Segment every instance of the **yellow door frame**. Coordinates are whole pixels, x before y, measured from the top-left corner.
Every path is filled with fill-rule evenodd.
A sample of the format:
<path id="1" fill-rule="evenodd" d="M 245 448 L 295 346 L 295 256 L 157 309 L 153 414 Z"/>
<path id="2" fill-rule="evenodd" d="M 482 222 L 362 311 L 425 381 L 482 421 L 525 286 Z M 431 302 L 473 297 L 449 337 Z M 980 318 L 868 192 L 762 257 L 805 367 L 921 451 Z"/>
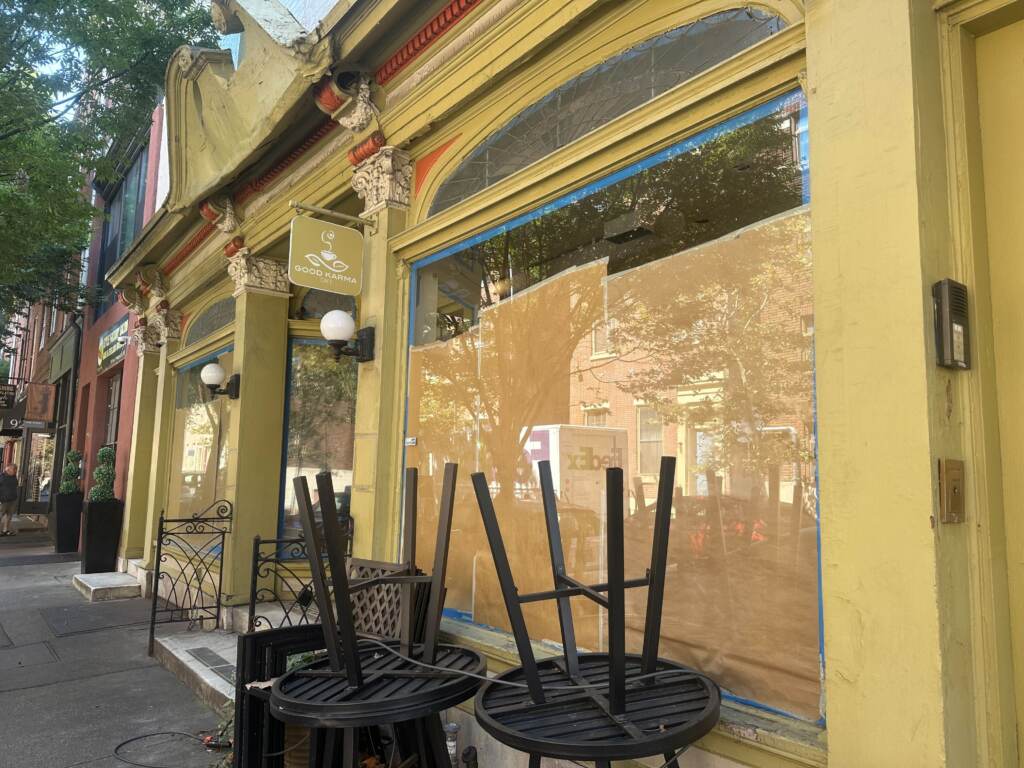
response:
<path id="1" fill-rule="evenodd" d="M 940 0 L 935 3 L 939 21 L 939 43 L 947 145 L 952 276 L 967 285 L 971 291 L 973 372 L 956 378 L 964 438 L 971 476 L 967 489 L 969 530 L 967 543 L 973 659 L 976 697 L 974 704 L 979 766 L 1018 766 L 1018 712 L 1024 702 L 1024 670 L 1018 670 L 1015 694 L 1014 653 L 1010 603 L 1024 599 L 1024 579 L 1012 577 L 1007 560 L 1008 530 L 1003 512 L 999 430 L 995 383 L 990 284 L 986 235 L 977 72 L 975 65 L 975 38 L 1024 18 L 1024 0 Z M 1018 634 L 1024 631 L 1022 617 L 1014 617 Z"/>

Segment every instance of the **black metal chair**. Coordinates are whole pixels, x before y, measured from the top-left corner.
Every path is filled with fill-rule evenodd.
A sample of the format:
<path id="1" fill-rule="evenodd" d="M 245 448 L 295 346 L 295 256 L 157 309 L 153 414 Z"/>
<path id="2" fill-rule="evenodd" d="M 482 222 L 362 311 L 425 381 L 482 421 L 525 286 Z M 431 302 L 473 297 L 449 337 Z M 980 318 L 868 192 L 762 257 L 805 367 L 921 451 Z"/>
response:
<path id="1" fill-rule="evenodd" d="M 658 657 L 675 467 L 674 457 L 662 457 L 650 569 L 644 578 L 624 578 L 623 471 L 615 467 L 607 469 L 607 583 L 586 586 L 566 572 L 550 462 L 538 462 L 554 584 L 550 591 L 520 595 L 515 585 L 485 475 L 476 472 L 472 479 L 521 663 L 482 686 L 475 699 L 476 720 L 498 741 L 530 755 L 530 768 L 538 768 L 542 757 L 596 762 L 600 768 L 609 768 L 611 761 L 643 758 L 660 754 L 677 768 L 676 759 L 687 747 L 714 728 L 720 712 L 720 691 L 712 680 L 684 665 Z M 532 648 L 521 607 L 523 603 L 556 600 L 564 654 L 538 663 Z M 578 652 L 569 598 L 583 596 L 608 610 L 608 652 L 598 653 Z M 642 654 L 625 652 L 625 589 L 643 586 L 649 587 Z"/>
<path id="2" fill-rule="evenodd" d="M 279 677 L 270 689 L 269 710 L 280 721 L 317 729 L 331 729 L 316 753 L 317 766 L 334 768 L 339 759 L 344 768 L 353 768 L 358 762 L 360 728 L 393 724 L 398 753 L 404 760 L 416 753 L 419 768 L 446 768 L 450 763 L 438 713 L 471 697 L 481 685 L 476 676 L 486 675 L 486 663 L 480 654 L 466 648 L 438 643 L 454 500 L 457 465 L 447 464 L 445 470 L 432 575 L 417 575 L 415 561 L 416 469 L 406 470 L 405 537 L 404 572 L 349 582 L 346 533 L 337 518 L 330 473 L 316 475 L 323 520 L 323 536 L 318 532 L 306 478 L 293 479 L 310 563 L 313 587 L 328 657 Z M 401 585 L 403 617 L 399 641 L 386 642 L 356 634 L 352 594 L 383 584 Z M 422 645 L 413 642 L 413 586 L 427 582 L 430 592 Z M 314 554 L 326 550 L 334 587 L 330 590 L 322 559 Z"/>

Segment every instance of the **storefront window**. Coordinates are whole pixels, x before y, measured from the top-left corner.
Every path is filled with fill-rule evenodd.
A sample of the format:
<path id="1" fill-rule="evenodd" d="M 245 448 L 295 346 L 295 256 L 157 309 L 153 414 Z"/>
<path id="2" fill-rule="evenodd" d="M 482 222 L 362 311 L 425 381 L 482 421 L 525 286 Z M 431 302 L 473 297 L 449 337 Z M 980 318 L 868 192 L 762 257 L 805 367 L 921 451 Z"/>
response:
<path id="1" fill-rule="evenodd" d="M 677 469 L 662 652 L 711 673 L 731 694 L 814 721 L 820 716 L 819 595 L 813 389 L 810 211 L 805 179 L 804 100 L 799 90 L 751 110 L 538 210 L 422 261 L 414 271 L 405 465 L 419 468 L 420 553 L 430 556 L 443 463 L 454 460 L 460 467 L 446 605 L 475 623 L 508 628 L 493 565 L 470 483 L 470 473 L 483 472 L 489 481 L 517 583 L 524 592 L 551 589 L 551 572 L 537 561 L 547 550 L 536 461 L 552 461 L 569 573 L 588 584 L 604 580 L 604 466 L 623 467 L 630 493 L 625 556 L 639 577 L 649 559 L 655 489 L 652 480 L 662 455 L 676 455 Z M 581 647 L 605 649 L 605 620 L 602 612 L 584 599 L 573 607 Z M 532 637 L 556 642 L 560 634 L 553 604 L 528 604 L 524 608 Z M 629 640 L 639 651 L 645 595 L 638 589 L 627 597 Z M 609 338 L 595 357 L 594 331 L 604 328 Z"/>
<path id="2" fill-rule="evenodd" d="M 211 360 L 205 359 L 179 371 L 175 396 L 174 426 L 167 508 L 167 516 L 171 518 L 192 517 L 204 511 L 215 501 L 224 497 L 227 483 L 228 453 L 228 433 L 233 401 L 226 397 L 213 397 L 200 378 L 201 367 Z M 219 353 L 216 360 L 228 371 L 232 370 L 232 352 L 227 350 Z"/>
<path id="3" fill-rule="evenodd" d="M 291 479 L 303 475 L 308 478 L 314 497 L 315 511 L 319 511 L 319 502 L 315 495 L 315 475 L 323 470 L 331 471 L 337 496 L 335 505 L 340 507 L 342 495 L 352 482 L 354 423 L 357 377 L 357 364 L 353 358 L 343 357 L 336 362 L 330 348 L 321 341 L 293 339 L 290 344 L 286 413 L 287 427 L 283 481 L 281 537 L 301 537 L 301 525 Z"/>
<path id="4" fill-rule="evenodd" d="M 431 213 L 437 213 L 505 178 L 559 148 L 564 146 L 786 27 L 781 18 L 753 8 L 741 8 L 717 13 L 644 42 L 582 73 L 518 115 L 476 148 L 442 184 L 432 203 Z"/>
<path id="5" fill-rule="evenodd" d="M 27 470 L 26 485 L 24 498 L 25 502 L 45 504 L 49 502 L 52 490 L 52 476 L 55 446 L 52 434 L 41 432 L 32 432 L 29 437 L 30 445 L 27 460 Z"/>

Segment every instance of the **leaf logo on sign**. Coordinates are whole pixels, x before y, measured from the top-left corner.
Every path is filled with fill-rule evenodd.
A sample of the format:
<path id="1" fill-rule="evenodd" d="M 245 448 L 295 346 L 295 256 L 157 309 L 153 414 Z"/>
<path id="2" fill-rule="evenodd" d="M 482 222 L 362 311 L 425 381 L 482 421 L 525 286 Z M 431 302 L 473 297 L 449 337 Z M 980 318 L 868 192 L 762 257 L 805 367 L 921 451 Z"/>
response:
<path id="1" fill-rule="evenodd" d="M 325 249 L 320 251 L 320 254 L 309 253 L 304 256 L 314 266 L 326 269 L 337 274 L 343 273 L 348 270 L 350 265 L 337 258 L 337 254 L 333 249 L 333 242 L 336 234 L 333 231 L 327 230 L 322 233 L 321 239 L 325 246 Z"/>

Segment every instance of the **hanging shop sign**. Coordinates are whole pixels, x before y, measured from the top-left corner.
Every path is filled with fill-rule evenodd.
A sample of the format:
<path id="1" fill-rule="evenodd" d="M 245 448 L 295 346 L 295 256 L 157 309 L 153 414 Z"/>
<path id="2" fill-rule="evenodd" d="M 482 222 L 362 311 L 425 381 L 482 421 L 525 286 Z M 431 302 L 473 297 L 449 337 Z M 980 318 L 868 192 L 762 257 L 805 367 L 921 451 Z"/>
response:
<path id="1" fill-rule="evenodd" d="M 15 405 L 17 389 L 15 384 L 4 383 L 0 385 L 0 410 L 6 410 L 13 409 Z"/>
<path id="2" fill-rule="evenodd" d="M 27 392 L 24 417 L 26 422 L 35 421 L 46 423 L 53 420 L 54 412 L 55 386 L 51 384 L 39 383 L 29 383 L 26 388 Z"/>
<path id="3" fill-rule="evenodd" d="M 113 365 L 121 361 L 125 356 L 127 347 L 129 318 L 126 314 L 122 319 L 100 335 L 98 343 L 98 371 L 102 372 Z"/>
<path id="4" fill-rule="evenodd" d="M 24 419 L 25 400 L 21 400 L 14 405 L 11 409 L 3 410 L 0 414 L 0 435 L 11 437 L 20 437 Z"/>
<path id="5" fill-rule="evenodd" d="M 300 215 L 292 219 L 289 255 L 289 281 L 293 284 L 338 294 L 356 296 L 361 292 L 363 265 L 363 237 L 360 232 L 352 228 Z"/>

